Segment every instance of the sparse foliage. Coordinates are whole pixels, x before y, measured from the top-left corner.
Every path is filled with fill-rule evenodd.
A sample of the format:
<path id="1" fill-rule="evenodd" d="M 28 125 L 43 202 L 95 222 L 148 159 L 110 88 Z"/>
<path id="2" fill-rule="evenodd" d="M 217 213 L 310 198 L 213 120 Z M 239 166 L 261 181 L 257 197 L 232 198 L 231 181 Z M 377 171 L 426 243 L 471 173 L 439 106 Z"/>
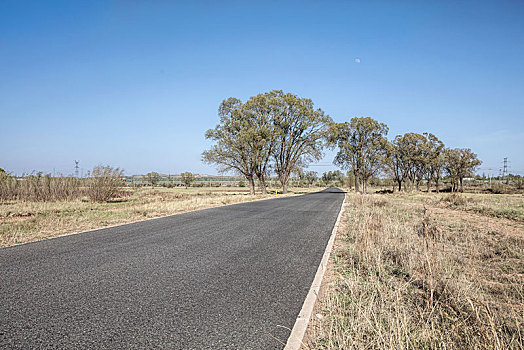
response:
<path id="1" fill-rule="evenodd" d="M 185 173 L 181 173 L 181 179 L 184 184 L 185 184 L 186 188 L 187 189 L 195 179 L 195 175 L 190 172 L 183 172 Z"/>

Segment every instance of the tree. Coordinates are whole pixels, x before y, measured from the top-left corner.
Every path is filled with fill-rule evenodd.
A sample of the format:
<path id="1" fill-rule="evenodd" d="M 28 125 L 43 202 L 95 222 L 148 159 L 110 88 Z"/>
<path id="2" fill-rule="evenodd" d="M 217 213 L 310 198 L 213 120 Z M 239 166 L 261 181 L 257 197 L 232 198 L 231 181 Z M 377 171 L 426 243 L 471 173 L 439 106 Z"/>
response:
<path id="1" fill-rule="evenodd" d="M 346 173 L 346 183 L 349 189 L 352 190 L 352 187 L 355 181 L 354 173 L 352 171 L 348 170 Z"/>
<path id="2" fill-rule="evenodd" d="M 359 183 L 361 183 L 363 192 L 367 192 L 367 183 L 368 179 L 376 174 L 382 167 L 387 154 L 387 141 L 385 137 L 388 131 L 388 127 L 384 123 L 380 123 L 369 117 L 353 117 L 350 122 L 339 123 L 331 125 L 329 138 L 330 144 L 338 146 L 339 149 L 334 161 L 335 164 L 347 170 L 352 170 L 355 182 L 355 191 L 359 192 Z"/>
<path id="3" fill-rule="evenodd" d="M 401 146 L 399 145 L 401 136 L 399 135 L 391 142 L 387 142 L 387 151 L 386 166 L 392 176 L 393 180 L 397 183 L 398 187 L 398 191 L 402 191 L 402 184 L 406 177 L 407 173 L 407 168 L 404 155 L 401 151 Z"/>
<path id="4" fill-rule="evenodd" d="M 236 98 L 230 98 L 222 102 L 219 109 L 220 123 L 213 129 L 207 131 L 206 138 L 213 140 L 217 143 L 209 150 L 205 151 L 202 156 L 204 162 L 218 165 L 221 172 L 233 170 L 245 176 L 250 186 L 250 192 L 254 195 L 254 177 L 258 177 L 261 187 L 262 193 L 266 193 L 265 177 L 269 172 L 272 165 L 286 194 L 291 173 L 305 166 L 311 161 L 320 159 L 326 128 L 331 119 L 319 109 L 314 110 L 313 103 L 310 99 L 300 98 L 295 95 L 276 90 L 252 97 L 244 104 Z"/>
<path id="5" fill-rule="evenodd" d="M 444 143 L 440 140 L 434 135 L 430 133 L 423 134 L 427 137 L 429 148 L 429 153 L 426 161 L 427 161 L 426 167 L 427 171 L 427 191 L 430 192 L 430 182 L 434 180 L 436 192 L 439 193 L 439 183 L 444 167 Z"/>
<path id="6" fill-rule="evenodd" d="M 451 179 L 452 187 L 452 192 L 460 191 L 463 192 L 463 179 L 468 176 L 472 176 L 478 166 L 482 163 L 470 149 L 463 148 L 463 149 L 455 148 L 457 149 L 446 149 L 444 153 L 444 166 Z"/>
<path id="7" fill-rule="evenodd" d="M 250 194 L 255 194 L 255 187 L 254 180 L 255 166 L 250 142 L 252 135 L 248 122 L 245 118 L 243 104 L 239 99 L 233 98 L 229 98 L 222 102 L 219 108 L 220 124 L 206 132 L 206 138 L 217 142 L 211 148 L 202 153 L 202 159 L 205 163 L 218 165 L 219 171 L 223 173 L 232 170 L 244 176 L 249 184 Z"/>
<path id="8" fill-rule="evenodd" d="M 321 179 L 325 186 L 329 185 L 328 184 L 331 180 L 331 174 L 327 173 L 329 172 L 324 172 L 322 175 Z"/>
<path id="9" fill-rule="evenodd" d="M 147 174 L 146 177 L 151 184 L 152 188 L 153 187 L 159 182 L 160 178 L 160 174 L 156 172 L 151 172 Z"/>
<path id="10" fill-rule="evenodd" d="M 283 193 L 287 193 L 287 189 L 291 173 L 300 167 L 306 166 L 308 163 L 321 158 L 327 129 L 332 120 L 320 109 L 315 109 L 311 99 L 301 98 L 289 93 L 284 93 L 281 91 L 271 91 L 272 100 L 273 118 L 275 137 L 275 144 L 272 153 L 274 163 L 275 171 L 282 185 Z"/>
<path id="11" fill-rule="evenodd" d="M 330 183 L 335 182 L 338 184 L 343 183 L 344 179 L 344 174 L 339 170 L 335 170 L 337 171 L 332 171 L 324 172 L 322 176 L 322 181 L 327 185 Z"/>
<path id="12" fill-rule="evenodd" d="M 183 172 L 185 173 L 181 173 L 181 179 L 184 184 L 185 184 L 186 188 L 187 189 L 195 179 L 195 175 L 190 172 Z"/>
<path id="13" fill-rule="evenodd" d="M 265 178 L 269 171 L 270 161 L 275 145 L 276 136 L 274 120 L 281 109 L 281 102 L 276 91 L 272 91 L 267 93 L 257 95 L 250 98 L 243 106 L 244 112 L 244 117 L 248 126 L 245 131 L 249 134 L 249 147 L 252 153 L 251 155 L 255 174 L 259 180 L 262 195 L 267 193 Z"/>
<path id="14" fill-rule="evenodd" d="M 304 173 L 304 177 L 309 187 L 315 182 L 318 177 L 318 176 L 317 172 L 313 171 L 308 171 Z"/>

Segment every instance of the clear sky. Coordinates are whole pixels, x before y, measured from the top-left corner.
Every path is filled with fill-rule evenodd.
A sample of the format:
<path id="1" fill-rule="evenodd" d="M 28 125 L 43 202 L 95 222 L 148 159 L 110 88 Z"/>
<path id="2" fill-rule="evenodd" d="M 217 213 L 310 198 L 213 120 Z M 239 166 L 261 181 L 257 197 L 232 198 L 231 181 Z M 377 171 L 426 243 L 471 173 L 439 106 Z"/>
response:
<path id="1" fill-rule="evenodd" d="M 18 173 L 40 170 L 72 174 L 75 158 L 85 170 L 101 163 L 124 168 L 127 174 L 151 172 L 178 173 L 183 171 L 216 174 L 215 169 L 202 163 L 199 154 L 210 145 L 203 134 L 218 123 L 217 108 L 223 99 L 233 96 L 244 100 L 259 93 L 277 89 L 310 98 L 336 121 L 345 121 L 355 116 L 370 116 L 389 125 L 390 137 L 407 132 L 433 132 L 449 147 L 469 147 L 484 161 L 480 171 L 498 173 L 504 157 L 509 157 L 510 172 L 524 174 L 524 5 L 523 1 L 239 1 L 0 1 L 0 167 Z M 328 152 L 321 164 L 331 164 L 334 155 Z M 311 168 L 320 172 L 335 168 L 329 165 Z"/>

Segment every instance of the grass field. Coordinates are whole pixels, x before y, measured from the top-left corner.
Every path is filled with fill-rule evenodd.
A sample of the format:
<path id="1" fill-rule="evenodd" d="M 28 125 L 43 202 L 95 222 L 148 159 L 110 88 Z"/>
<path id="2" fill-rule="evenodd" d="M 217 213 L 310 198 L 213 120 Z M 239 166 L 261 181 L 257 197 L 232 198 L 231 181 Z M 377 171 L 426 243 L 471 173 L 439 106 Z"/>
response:
<path id="1" fill-rule="evenodd" d="M 151 218 L 228 204 L 275 197 L 274 190 L 267 195 L 249 195 L 247 188 L 217 187 L 211 188 L 142 188 L 128 191 L 128 196 L 108 203 L 93 203 L 86 200 L 55 202 L 38 202 L 16 201 L 0 202 L 0 247 L 39 240 L 80 231 L 143 220 Z M 288 195 L 292 195 L 319 190 L 318 188 L 304 189 L 292 188 Z"/>
<path id="2" fill-rule="evenodd" d="M 368 195 L 348 194 L 345 214 L 342 222 L 325 288 L 309 328 L 305 349 L 416 349 L 420 348 L 431 349 L 473 348 L 478 349 L 524 349 L 524 195 L 513 195 L 400 193 L 385 195 L 374 194 Z"/>

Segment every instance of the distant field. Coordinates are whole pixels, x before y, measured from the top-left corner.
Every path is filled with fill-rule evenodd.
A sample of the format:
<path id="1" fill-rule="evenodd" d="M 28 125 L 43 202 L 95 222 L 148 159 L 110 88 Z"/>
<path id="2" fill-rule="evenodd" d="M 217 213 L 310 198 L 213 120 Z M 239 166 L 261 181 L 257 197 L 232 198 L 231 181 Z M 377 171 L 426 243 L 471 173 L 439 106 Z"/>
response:
<path id="1" fill-rule="evenodd" d="M 361 195 L 350 193 L 347 198 L 346 211 L 336 245 L 326 289 L 309 329 L 306 349 L 433 348 L 459 348 L 524 349 L 524 195 L 406 193 Z"/>
<path id="2" fill-rule="evenodd" d="M 0 202 L 0 247 L 40 240 L 70 233 L 137 221 L 194 210 L 259 199 L 276 197 L 275 190 L 270 189 L 268 195 L 249 195 L 249 190 L 241 187 L 230 187 L 168 188 L 158 187 L 153 189 L 147 188 L 131 189 L 127 191 L 128 196 L 106 203 L 95 203 L 83 200 L 56 202 L 43 202 L 9 201 Z M 319 188 L 291 188 L 289 195 L 293 195 L 320 190 Z"/>

